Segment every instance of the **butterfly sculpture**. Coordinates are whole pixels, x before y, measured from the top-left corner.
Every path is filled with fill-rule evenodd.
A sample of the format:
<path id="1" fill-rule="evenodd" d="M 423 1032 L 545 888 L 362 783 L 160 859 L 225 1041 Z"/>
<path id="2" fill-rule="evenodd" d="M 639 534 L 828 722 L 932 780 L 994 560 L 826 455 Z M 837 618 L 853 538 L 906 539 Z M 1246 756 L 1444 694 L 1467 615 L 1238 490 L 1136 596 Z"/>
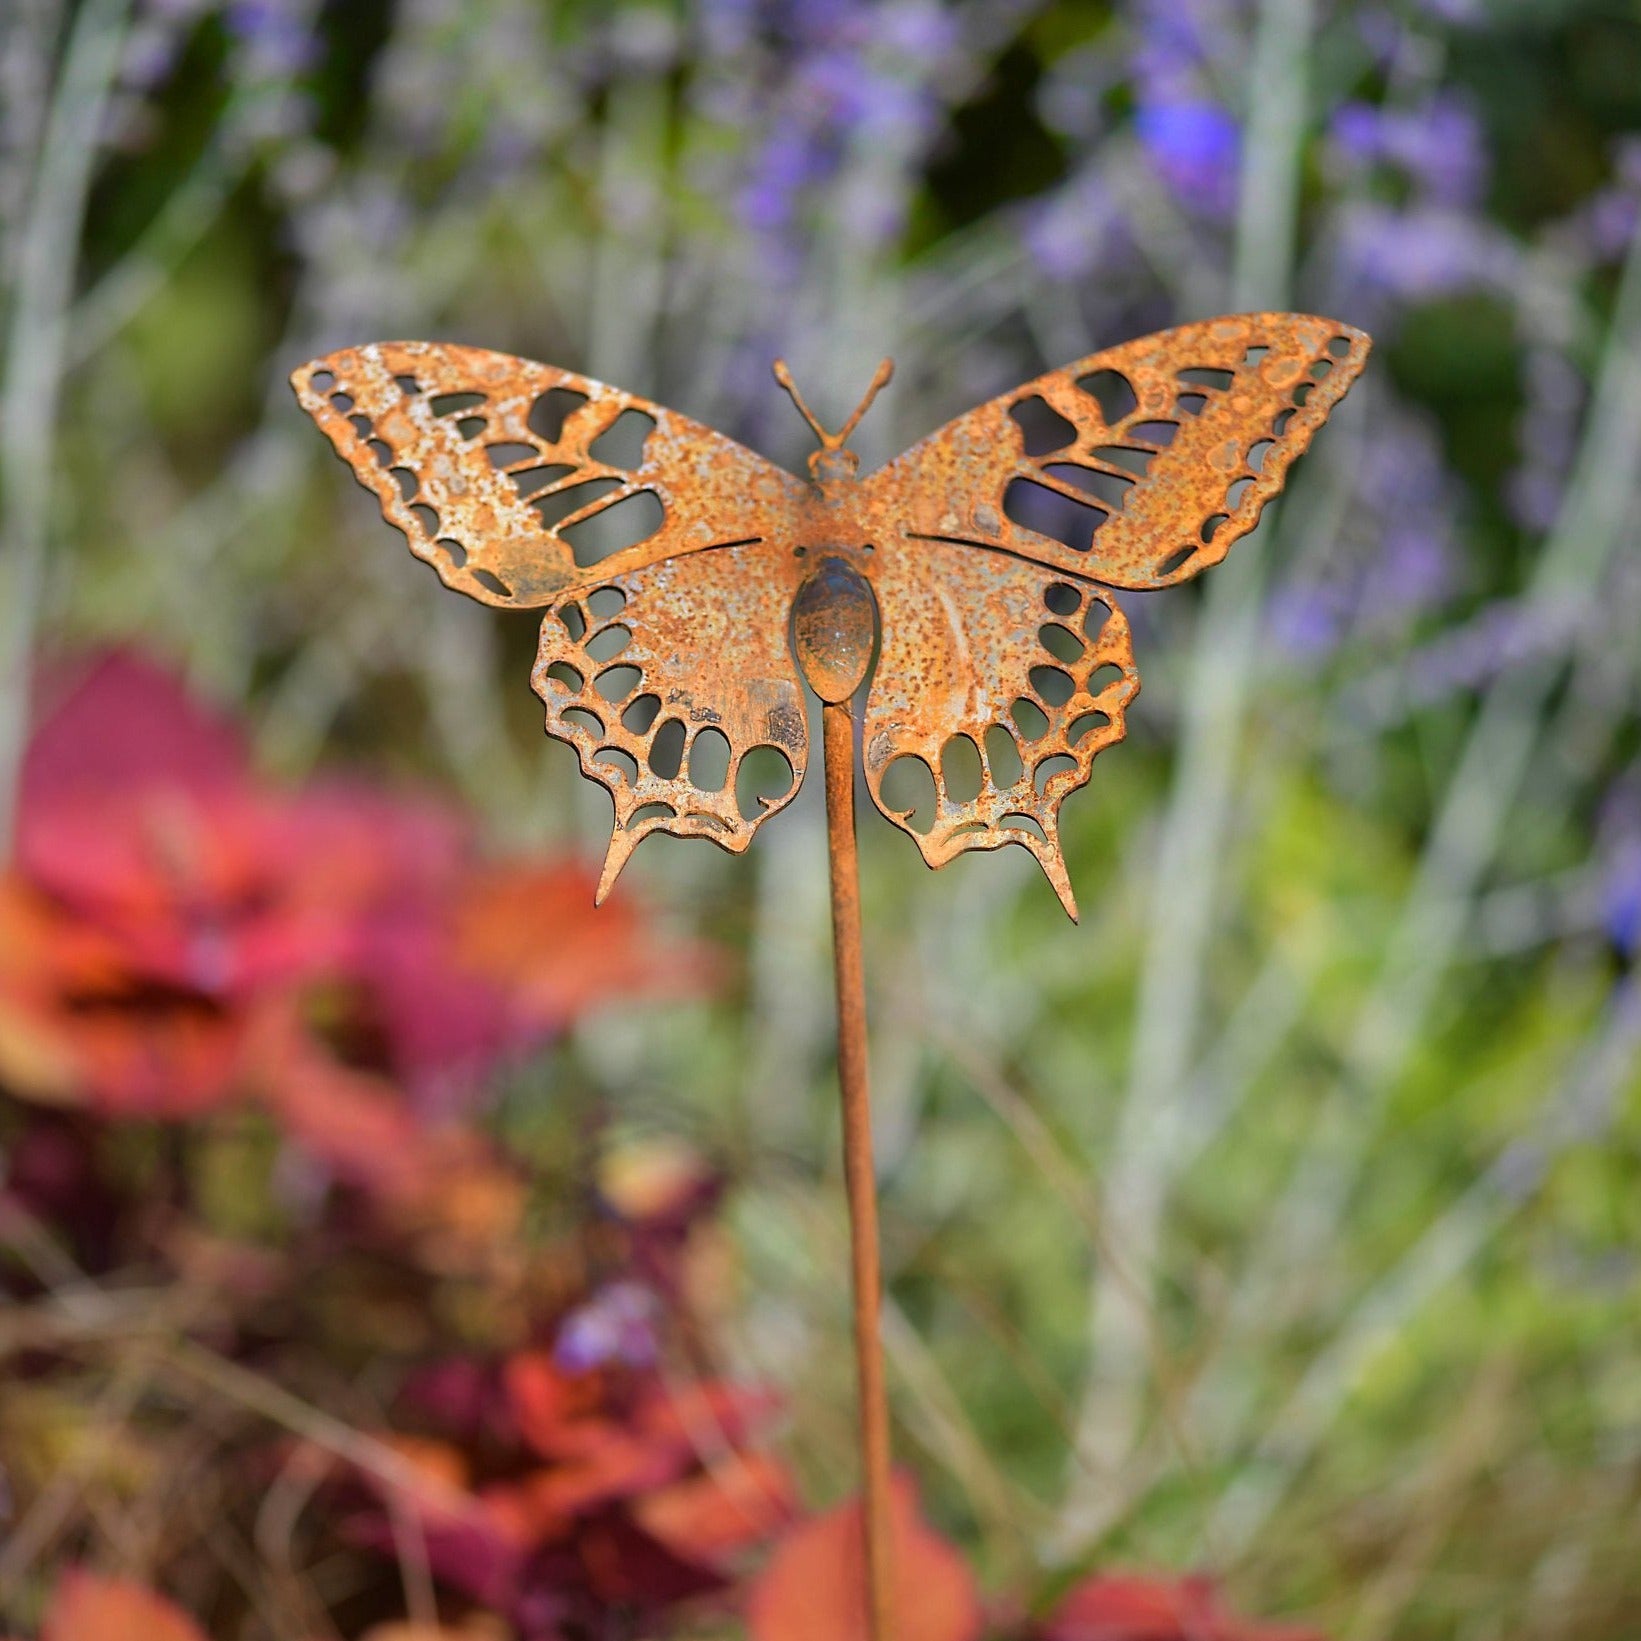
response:
<path id="1" fill-rule="evenodd" d="M 804 481 L 707 427 L 629 393 L 565 370 L 463 345 L 384 342 L 328 354 L 293 373 L 297 396 L 412 548 L 450 587 L 493 606 L 545 609 L 533 685 L 547 706 L 547 732 L 576 748 L 583 772 L 612 792 L 615 824 L 598 892 L 601 900 L 640 841 L 653 832 L 704 837 L 735 853 L 798 791 L 810 755 L 800 668 L 825 700 L 851 697 L 877 644 L 862 728 L 863 770 L 872 799 L 937 868 L 961 852 L 1018 843 L 1035 855 L 1069 914 L 1077 914 L 1059 842 L 1059 810 L 1102 750 L 1121 739 L 1139 678 L 1118 593 L 1174 585 L 1219 562 L 1245 533 L 1364 365 L 1366 334 L 1324 317 L 1265 312 L 1189 324 L 1085 357 L 971 410 L 863 479 L 846 441 L 890 373 L 887 360 L 846 425 L 829 434 L 808 410 L 783 364 L 775 372 L 820 441 Z M 895 768 L 907 759 L 929 797 L 909 808 L 894 798 Z M 754 779 L 760 750 L 774 749 L 775 781 Z M 828 694 L 828 655 L 843 655 Z"/>

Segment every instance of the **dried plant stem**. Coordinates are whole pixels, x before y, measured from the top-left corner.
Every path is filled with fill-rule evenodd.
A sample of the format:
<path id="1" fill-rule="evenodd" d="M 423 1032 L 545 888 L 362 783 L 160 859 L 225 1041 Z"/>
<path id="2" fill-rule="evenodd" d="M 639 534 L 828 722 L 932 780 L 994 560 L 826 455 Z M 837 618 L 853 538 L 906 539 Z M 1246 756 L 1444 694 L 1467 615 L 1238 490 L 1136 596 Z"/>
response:
<path id="1" fill-rule="evenodd" d="M 43 136 L 27 213 L 19 234 L 21 246 L 0 383 L 0 597 L 0 858 L 10 851 L 17 774 L 25 735 L 29 669 L 50 524 L 51 484 L 78 249 L 106 105 L 119 67 L 128 0 L 94 0 L 76 14 Z"/>
<path id="2" fill-rule="evenodd" d="M 891 1641 L 890 1490 L 890 1436 L 880 1328 L 881 1278 L 868 1079 L 866 1019 L 854 805 L 853 721 L 848 703 L 827 702 L 823 707 L 824 763 L 836 983 L 838 1063 L 842 1108 L 844 1164 L 851 1225 L 855 1338 L 860 1401 L 859 1418 L 864 1478 L 864 1527 L 871 1638 L 875 1641 Z"/>

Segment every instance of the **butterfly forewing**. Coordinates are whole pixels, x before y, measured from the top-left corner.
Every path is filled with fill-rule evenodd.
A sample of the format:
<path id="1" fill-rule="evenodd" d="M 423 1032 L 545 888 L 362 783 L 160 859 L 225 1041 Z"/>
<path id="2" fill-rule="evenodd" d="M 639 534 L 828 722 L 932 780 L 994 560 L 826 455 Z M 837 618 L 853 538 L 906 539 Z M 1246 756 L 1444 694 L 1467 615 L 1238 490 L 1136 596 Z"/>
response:
<path id="1" fill-rule="evenodd" d="M 451 587 L 488 604 L 536 608 L 598 575 L 762 534 L 768 521 L 785 518 L 803 488 L 796 479 L 720 434 L 641 398 L 574 373 L 491 351 L 451 344 L 403 341 L 343 350 L 305 364 L 292 377 L 300 401 L 419 556 Z"/>
<path id="2" fill-rule="evenodd" d="M 883 616 L 881 652 L 866 706 L 863 741 L 867 785 L 880 810 L 914 837 L 930 867 L 940 867 L 960 852 L 1019 843 L 1037 858 L 1069 914 L 1077 914 L 1059 843 L 1058 810 L 1070 792 L 1087 782 L 1094 756 L 1123 737 L 1125 711 L 1138 689 L 1127 620 L 1107 592 L 1009 556 L 931 542 L 883 555 L 873 582 Z"/>
<path id="3" fill-rule="evenodd" d="M 1187 579 L 1222 560 L 1232 544 L 1255 526 L 1264 504 L 1282 488 L 1287 471 L 1363 367 L 1370 344 L 1366 334 L 1326 318 L 1267 312 L 1186 325 L 1095 354 L 1044 375 L 958 418 L 864 481 L 871 501 L 911 536 L 999 548 L 1119 588 L 1155 588 Z"/>

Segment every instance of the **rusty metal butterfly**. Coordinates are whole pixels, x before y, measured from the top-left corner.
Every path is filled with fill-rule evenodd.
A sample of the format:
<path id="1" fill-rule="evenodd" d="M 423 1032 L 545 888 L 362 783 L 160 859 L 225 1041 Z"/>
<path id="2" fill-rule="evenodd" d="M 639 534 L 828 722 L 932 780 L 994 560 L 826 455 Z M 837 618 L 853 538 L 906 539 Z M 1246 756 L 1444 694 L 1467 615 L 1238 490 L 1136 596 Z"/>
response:
<path id="1" fill-rule="evenodd" d="M 968 412 L 863 479 L 846 441 L 888 373 L 887 361 L 846 426 L 828 434 L 808 411 L 782 365 L 776 371 L 820 440 L 805 482 L 709 428 L 636 396 L 567 371 L 468 346 L 386 342 L 328 354 L 293 373 L 297 396 L 412 548 L 449 586 L 489 605 L 546 609 L 532 682 L 547 707 L 547 732 L 576 748 L 583 773 L 610 789 L 616 817 L 598 897 L 650 832 L 705 837 L 735 853 L 798 791 L 810 753 L 792 613 L 806 582 L 846 583 L 874 606 L 878 655 L 864 706 L 862 763 L 872 799 L 937 868 L 963 851 L 1019 844 L 1035 855 L 1069 914 L 1077 914 L 1058 839 L 1059 810 L 1102 750 L 1120 740 L 1139 679 L 1118 591 L 1172 586 L 1219 562 L 1246 532 L 1367 360 L 1368 336 L 1324 317 L 1264 312 L 1191 324 L 1088 356 Z M 916 773 L 926 798 L 913 806 L 896 797 L 897 770 Z"/>

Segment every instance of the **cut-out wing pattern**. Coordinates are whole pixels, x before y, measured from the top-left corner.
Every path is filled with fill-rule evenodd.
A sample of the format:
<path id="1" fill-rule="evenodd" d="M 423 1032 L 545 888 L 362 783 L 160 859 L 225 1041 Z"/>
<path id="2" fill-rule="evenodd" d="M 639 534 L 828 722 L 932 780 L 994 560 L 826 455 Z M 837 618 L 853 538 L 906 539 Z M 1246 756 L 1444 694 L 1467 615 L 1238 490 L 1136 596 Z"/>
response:
<path id="1" fill-rule="evenodd" d="M 1003 549 L 1116 588 L 1157 588 L 1187 579 L 1222 560 L 1233 543 L 1254 528 L 1264 504 L 1282 488 L 1287 471 L 1364 366 L 1370 344 L 1366 334 L 1328 319 L 1265 312 L 1183 326 L 1106 350 L 1049 373 L 954 420 L 863 481 L 865 507 L 892 517 L 909 536 Z"/>
<path id="2" fill-rule="evenodd" d="M 1107 593 L 1002 554 L 984 554 L 937 542 L 885 559 L 874 586 L 883 614 L 880 660 L 866 703 L 862 756 L 869 790 L 880 811 L 915 838 L 927 863 L 936 869 L 961 852 L 1018 843 L 1035 855 L 1069 915 L 1077 912 L 1059 843 L 1058 812 L 1067 795 L 1088 780 L 1094 756 L 1125 735 L 1124 712 L 1140 687 L 1126 618 Z"/>
<path id="3" fill-rule="evenodd" d="M 793 555 L 768 544 L 688 555 L 617 576 L 556 604 L 544 618 L 533 684 L 547 706 L 548 733 L 575 746 L 584 774 L 610 789 L 616 822 L 598 893 L 601 901 L 638 843 L 653 831 L 708 838 L 731 852 L 743 852 L 760 822 L 795 797 L 808 761 L 804 700 L 788 642 L 788 610 L 798 583 Z"/>
<path id="4" fill-rule="evenodd" d="M 642 398 L 582 376 L 488 350 L 449 344 L 400 341 L 342 350 L 306 364 L 291 377 L 299 399 L 419 558 L 433 566 L 447 586 L 493 606 L 538 607 L 596 575 L 760 535 L 759 521 L 787 518 L 804 492 L 799 480 L 718 433 Z"/>
<path id="5" fill-rule="evenodd" d="M 697 422 L 586 377 L 481 349 L 419 342 L 383 343 L 329 354 L 293 374 L 299 398 L 411 546 L 453 588 L 489 604 L 546 608 L 534 678 L 551 734 L 575 746 L 584 773 L 611 791 L 616 819 L 599 898 L 642 838 L 657 830 L 744 850 L 759 823 L 794 797 L 808 761 L 804 700 L 791 640 L 792 605 L 810 572 L 835 561 L 869 584 L 879 617 L 879 656 L 865 705 L 864 770 L 873 800 L 937 868 L 960 852 L 1018 843 L 1037 858 L 1069 913 L 1077 915 L 1059 844 L 1059 807 L 1089 777 L 1094 756 L 1124 736 L 1126 708 L 1139 688 L 1126 619 L 1109 590 L 1169 586 L 1216 564 L 1247 531 L 1367 360 L 1368 337 L 1325 317 L 1264 313 L 1190 324 L 1086 357 L 970 411 L 862 481 L 841 434 L 827 434 L 791 391 L 822 442 L 807 484 Z M 822 648 L 832 616 L 820 575 L 808 587 Z"/>

